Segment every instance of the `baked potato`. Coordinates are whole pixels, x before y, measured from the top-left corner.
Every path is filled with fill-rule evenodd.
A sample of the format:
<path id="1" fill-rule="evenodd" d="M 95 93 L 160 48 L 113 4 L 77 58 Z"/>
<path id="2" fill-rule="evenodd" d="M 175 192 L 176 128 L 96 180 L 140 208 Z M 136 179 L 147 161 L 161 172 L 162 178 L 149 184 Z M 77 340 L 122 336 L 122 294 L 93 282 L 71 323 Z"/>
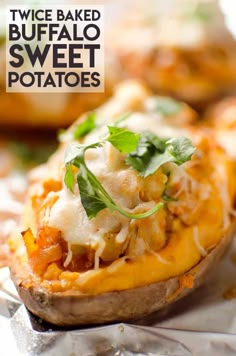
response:
<path id="1" fill-rule="evenodd" d="M 106 104 L 83 118 L 63 134 L 61 146 L 46 164 L 30 172 L 28 197 L 21 227 L 21 233 L 15 233 L 10 240 L 12 253 L 11 270 L 12 278 L 25 305 L 34 314 L 51 323 L 62 326 L 103 323 L 136 319 L 159 309 L 187 294 L 204 281 L 229 243 L 233 229 L 233 200 L 235 196 L 235 188 L 232 179 L 232 166 L 224 152 L 209 134 L 185 123 L 184 119 L 196 114 L 184 104 L 170 114 L 167 97 L 160 106 L 160 97 L 151 97 L 144 87 L 136 83 L 128 83 L 121 86 L 114 97 Z M 177 115 L 181 115 L 184 121 L 173 119 Z"/>

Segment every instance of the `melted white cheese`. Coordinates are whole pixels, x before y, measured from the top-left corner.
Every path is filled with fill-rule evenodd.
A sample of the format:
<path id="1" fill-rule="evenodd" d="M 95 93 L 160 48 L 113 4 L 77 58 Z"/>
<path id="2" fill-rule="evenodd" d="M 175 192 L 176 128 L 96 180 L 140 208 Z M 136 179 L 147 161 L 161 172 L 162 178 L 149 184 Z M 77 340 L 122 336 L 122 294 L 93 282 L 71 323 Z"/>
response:
<path id="1" fill-rule="evenodd" d="M 103 239 L 104 234 L 113 231 L 118 232 L 117 237 L 119 241 L 124 241 L 127 235 L 128 229 L 128 219 L 115 212 L 112 214 L 105 209 L 98 214 L 94 219 L 89 220 L 82 205 L 79 193 L 72 194 L 65 186 L 60 193 L 58 199 L 51 209 L 48 217 L 48 225 L 58 229 L 62 232 L 62 237 L 71 245 L 75 244 L 78 245 L 89 245 L 99 250 L 99 254 L 101 254 L 105 245 Z M 99 256 L 95 256 L 97 261 Z"/>
<path id="2" fill-rule="evenodd" d="M 98 268 L 99 264 L 99 257 L 102 253 L 104 248 L 104 243 L 103 236 L 107 233 L 116 233 L 116 243 L 124 243 L 128 235 L 129 220 L 117 212 L 110 213 L 107 208 L 99 212 L 95 218 L 89 220 L 82 205 L 78 190 L 73 194 L 64 186 L 56 202 L 52 207 L 47 217 L 49 226 L 55 227 L 61 231 L 63 237 L 68 244 L 89 245 L 96 249 L 95 262 L 95 267 Z M 136 171 L 128 169 L 123 162 L 122 155 L 116 150 L 111 147 L 110 143 L 105 143 L 102 147 L 86 151 L 86 162 L 89 168 L 95 175 L 115 202 L 124 209 L 131 212 L 133 209 L 140 212 L 150 210 L 148 204 L 155 205 L 154 201 L 144 203 L 141 199 L 139 194 L 140 186 L 139 177 Z M 147 115 L 139 113 L 132 113 L 130 117 L 123 122 L 123 125 L 132 131 L 139 132 L 146 130 L 151 130 L 158 135 L 170 137 L 175 136 L 182 135 L 183 131 L 177 128 L 169 127 L 157 122 L 157 115 Z M 86 144 L 98 141 L 100 135 L 104 135 L 107 130 L 105 127 L 94 131 L 87 135 L 84 141 Z M 143 246 L 139 246 L 138 250 L 143 251 Z M 71 256 L 68 253 L 68 257 L 67 264 Z"/>
<path id="3" fill-rule="evenodd" d="M 65 186 L 59 194 L 59 198 L 53 206 L 50 212 L 49 220 L 48 222 L 49 226 L 55 227 L 62 231 L 64 239 L 71 244 L 79 244 L 83 245 L 89 242 L 92 243 L 96 241 L 97 239 L 96 235 L 90 234 L 91 226 L 88 219 L 85 211 L 81 203 L 80 196 L 79 194 L 72 194 Z M 90 241 L 88 239 L 90 236 Z"/>
<path id="4" fill-rule="evenodd" d="M 68 242 L 68 251 L 67 256 L 65 260 L 63 265 L 65 266 L 63 267 L 67 267 L 70 263 L 72 259 L 73 255 L 71 248 L 70 242 L 69 244 Z"/>
<path id="5" fill-rule="evenodd" d="M 182 128 L 177 127 L 169 125 L 159 118 L 161 117 L 157 114 L 150 115 L 152 114 L 147 115 L 140 113 L 133 113 L 126 121 L 125 119 L 124 125 L 130 130 L 136 132 L 140 132 L 146 130 L 152 131 L 154 133 L 159 136 L 164 137 L 173 137 L 186 135 L 187 131 Z"/>

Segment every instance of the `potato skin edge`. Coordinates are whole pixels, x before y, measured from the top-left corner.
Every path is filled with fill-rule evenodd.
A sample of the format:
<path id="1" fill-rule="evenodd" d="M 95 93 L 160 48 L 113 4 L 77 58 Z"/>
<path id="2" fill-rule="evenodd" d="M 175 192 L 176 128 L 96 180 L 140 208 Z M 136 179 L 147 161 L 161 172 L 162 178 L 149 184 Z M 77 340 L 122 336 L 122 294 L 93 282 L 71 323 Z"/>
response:
<path id="1" fill-rule="evenodd" d="M 234 223 L 232 227 L 213 250 L 195 266 L 183 275 L 164 281 L 155 283 L 145 286 L 121 291 L 117 291 L 95 295 L 88 295 L 74 290 L 63 292 L 51 293 L 37 285 L 27 288 L 23 284 L 17 273 L 19 266 L 14 260 L 11 267 L 11 276 L 17 288 L 20 297 L 28 310 L 42 319 L 52 324 L 59 326 L 75 326 L 93 324 L 97 324 L 122 321 L 128 321 L 141 318 L 159 310 L 190 293 L 204 282 L 213 268 L 220 259 L 229 245 L 235 229 Z M 185 275 L 192 275 L 194 279 L 194 284 L 193 288 L 179 288 L 179 278 Z"/>

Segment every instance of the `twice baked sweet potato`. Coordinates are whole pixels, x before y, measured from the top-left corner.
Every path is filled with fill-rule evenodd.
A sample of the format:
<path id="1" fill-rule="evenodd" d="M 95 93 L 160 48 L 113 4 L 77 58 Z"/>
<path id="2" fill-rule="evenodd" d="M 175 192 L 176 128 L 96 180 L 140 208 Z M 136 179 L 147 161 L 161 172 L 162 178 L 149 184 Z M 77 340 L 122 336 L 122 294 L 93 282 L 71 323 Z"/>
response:
<path id="1" fill-rule="evenodd" d="M 35 314 L 51 323 L 65 326 L 127 320 L 141 317 L 157 310 L 185 295 L 204 281 L 224 251 L 230 240 L 233 228 L 233 203 L 235 196 L 235 188 L 232 178 L 233 165 L 210 133 L 182 122 L 193 112 L 184 104 L 158 97 L 151 97 L 140 84 L 129 83 L 120 87 L 116 95 L 104 106 L 73 125 L 61 138 L 63 142 L 58 150 L 46 164 L 31 172 L 28 198 L 21 228 L 22 233 L 14 235 L 11 242 L 12 252 L 11 273 L 20 295 L 27 308 Z M 179 115 L 183 121 L 174 119 Z"/>
<path id="2" fill-rule="evenodd" d="M 141 79 L 145 81 L 154 93 L 171 96 L 184 101 L 200 111 L 212 102 L 230 93 L 235 93 L 236 83 L 236 73 L 235 69 L 236 47 L 235 40 L 227 27 L 228 22 L 225 17 L 219 2 L 199 0 L 193 3 L 188 1 L 172 2 L 165 7 L 160 0 L 147 8 L 145 3 L 128 2 L 121 9 L 120 23 L 116 24 L 110 34 L 112 40 L 108 41 L 108 46 L 113 54 L 117 69 L 116 73 L 119 77 Z"/>

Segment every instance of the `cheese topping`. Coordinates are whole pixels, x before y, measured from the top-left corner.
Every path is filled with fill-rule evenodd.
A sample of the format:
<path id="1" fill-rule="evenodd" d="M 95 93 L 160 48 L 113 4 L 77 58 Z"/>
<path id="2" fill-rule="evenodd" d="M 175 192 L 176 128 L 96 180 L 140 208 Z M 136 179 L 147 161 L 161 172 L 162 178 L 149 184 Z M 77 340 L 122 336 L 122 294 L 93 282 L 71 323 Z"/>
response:
<path id="1" fill-rule="evenodd" d="M 156 203 L 160 199 L 165 189 L 177 200 L 169 203 L 168 208 L 171 213 L 177 215 L 186 225 L 197 223 L 197 219 L 201 211 L 203 202 L 208 200 L 212 192 L 208 181 L 202 183 L 187 172 L 187 168 L 191 169 L 195 162 L 190 162 L 181 166 L 171 163 L 167 163 L 153 175 L 143 180 L 136 171 L 129 168 L 125 165 L 123 155 L 107 141 L 102 147 L 88 150 L 85 157 L 88 168 L 92 171 L 115 202 L 124 209 L 131 212 L 144 212 L 154 207 Z M 47 214 L 48 225 L 61 231 L 63 239 L 71 246 L 75 245 L 88 246 L 94 250 L 95 269 L 99 267 L 99 259 L 114 260 L 126 251 L 131 256 L 139 256 L 150 250 L 157 252 L 166 241 L 165 224 L 165 217 L 161 213 L 142 222 L 131 224 L 130 220 L 117 212 L 112 213 L 107 209 L 100 211 L 95 218 L 89 220 L 81 202 L 78 189 L 72 194 L 67 187 L 63 186 L 62 190 L 56 193 L 58 198 Z M 188 131 L 180 127 L 168 126 L 160 119 L 160 115 L 154 112 L 148 114 L 136 112 L 132 114 L 120 124 L 128 129 L 137 132 L 141 132 L 147 128 L 156 134 L 165 137 L 182 135 Z M 223 203 L 223 225 L 226 229 L 229 222 L 229 199 L 224 191 L 227 182 L 225 181 L 218 186 Z M 87 135 L 84 140 L 85 145 L 98 141 L 99 137 L 104 137 L 108 128 L 103 125 Z M 198 240 L 195 226 L 194 231 L 194 240 L 202 256 L 205 253 Z M 68 255 L 64 265 L 67 266 L 71 260 L 71 251 L 68 247 Z M 219 172 L 222 181 L 226 173 Z M 168 179 L 166 173 L 172 172 Z M 197 153 L 201 160 L 202 153 Z"/>
<path id="2" fill-rule="evenodd" d="M 81 244 L 92 243 L 98 239 L 95 235 L 90 234 L 91 228 L 88 219 L 81 203 L 79 195 L 75 195 L 71 193 L 68 189 L 64 188 L 59 194 L 59 198 L 52 208 L 50 212 L 49 221 L 48 225 L 58 228 L 59 230 L 63 232 L 63 236 L 68 243 L 72 244 Z M 90 236 L 90 241 L 88 240 L 88 236 Z"/>
<path id="3" fill-rule="evenodd" d="M 48 221 L 48 225 L 60 230 L 64 239 L 70 244 L 89 245 L 96 249 L 98 248 L 101 254 L 103 250 L 104 242 L 103 240 L 104 234 L 111 232 L 116 234 L 116 243 L 124 243 L 128 235 L 129 227 L 129 223 L 128 219 L 117 213 L 112 214 L 107 209 L 101 212 L 93 219 L 89 221 L 81 202 L 79 192 L 72 193 L 64 186 L 62 190 L 58 193 L 58 199 L 55 204 L 51 207 Z M 122 208 L 132 212 L 133 210 L 142 212 L 146 211 L 155 206 L 155 201 L 144 202 L 140 197 L 140 193 L 142 189 L 142 182 L 136 171 L 127 168 L 123 161 L 123 157 L 110 143 L 106 143 L 103 147 L 90 150 L 86 152 L 86 162 L 88 166 L 112 197 Z M 124 121 L 123 125 L 128 129 L 137 132 L 141 132 L 147 128 L 156 134 L 165 137 L 179 136 L 183 134 L 183 129 L 165 125 L 157 120 L 159 114 L 147 115 L 140 113 L 133 113 Z M 107 130 L 105 125 L 103 127 L 86 136 L 84 141 L 86 144 L 97 141 L 99 136 L 103 136 Z M 156 174 L 149 179 L 148 186 L 145 190 L 150 192 L 153 191 L 157 194 L 159 181 Z M 140 239 L 135 248 L 141 255 L 145 250 L 142 238 Z M 164 181 L 161 185 L 160 194 L 161 195 L 165 187 L 164 183 L 167 179 L 163 174 Z M 185 174 L 182 167 L 177 167 L 179 172 L 180 178 Z M 155 225 L 149 226 L 153 233 L 158 233 Z"/>

